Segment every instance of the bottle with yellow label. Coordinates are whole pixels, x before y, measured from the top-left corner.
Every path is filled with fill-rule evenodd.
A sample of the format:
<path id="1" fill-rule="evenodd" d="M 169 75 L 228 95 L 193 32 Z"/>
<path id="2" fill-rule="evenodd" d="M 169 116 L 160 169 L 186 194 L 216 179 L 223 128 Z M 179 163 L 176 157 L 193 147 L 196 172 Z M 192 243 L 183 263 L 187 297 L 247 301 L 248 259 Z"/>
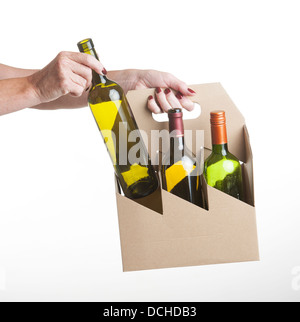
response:
<path id="1" fill-rule="evenodd" d="M 141 136 L 124 92 L 120 86 L 115 82 L 108 79 L 105 75 L 100 75 L 93 71 L 92 87 L 89 93 L 88 101 L 95 120 L 106 144 L 110 156 L 120 185 L 125 196 L 131 199 L 135 199 L 147 196 L 156 191 L 159 185 L 157 176 L 151 164 L 150 158 Z M 77 43 L 80 52 L 92 55 L 98 59 L 98 57 L 91 39 L 86 39 Z"/>
<path id="2" fill-rule="evenodd" d="M 182 110 L 178 108 L 169 110 L 168 114 L 169 120 L 170 142 L 170 150 L 165 155 L 162 162 L 162 178 L 163 188 L 169 192 L 198 206 L 207 209 L 205 197 L 202 187 L 203 185 L 203 177 L 199 170 L 200 168 L 194 155 L 185 147 L 184 138 L 184 129 L 182 115 L 183 117 Z"/>

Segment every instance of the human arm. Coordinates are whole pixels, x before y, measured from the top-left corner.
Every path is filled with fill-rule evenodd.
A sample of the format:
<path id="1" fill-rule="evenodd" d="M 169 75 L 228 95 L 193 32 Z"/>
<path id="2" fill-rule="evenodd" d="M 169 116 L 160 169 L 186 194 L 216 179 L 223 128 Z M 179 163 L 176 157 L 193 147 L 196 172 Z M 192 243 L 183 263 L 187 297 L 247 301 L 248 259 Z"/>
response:
<path id="1" fill-rule="evenodd" d="M 31 69 L 25 69 L 13 67 L 2 64 L 0 64 L 0 80 L 15 78 L 26 77 L 38 71 L 39 70 Z"/>
<path id="2" fill-rule="evenodd" d="M 62 52 L 42 70 L 29 70 L 19 69 L 3 65 L 0 65 L 0 115 L 11 113 L 28 107 L 43 108 L 64 108 L 85 106 L 87 101 L 87 95 L 82 95 L 91 84 L 92 76 L 92 69 L 98 73 L 103 75 L 105 71 L 102 64 L 92 56 L 80 53 Z"/>
<path id="3" fill-rule="evenodd" d="M 194 104 L 189 98 L 196 93 L 188 87 L 186 83 L 180 80 L 173 75 L 169 73 L 152 70 L 147 70 L 127 69 L 129 70 L 111 71 L 108 73 L 108 77 L 118 82 L 126 93 L 130 90 L 152 88 L 156 88 L 155 97 L 149 95 L 148 102 L 148 108 L 154 113 L 166 112 L 171 108 L 183 108 L 190 111 L 194 109 Z"/>
<path id="4" fill-rule="evenodd" d="M 39 100 L 36 94 L 27 77 L 21 77 L 17 78 L 12 78 L 8 79 L 0 80 L 0 116 L 6 114 L 14 112 L 29 107 L 39 104 Z"/>
<path id="5" fill-rule="evenodd" d="M 41 109 L 49 109 L 72 108 L 82 107 L 87 105 L 88 94 L 87 90 L 91 84 L 92 74 L 92 68 L 100 74 L 107 73 L 102 64 L 90 55 L 79 53 L 61 52 L 51 63 L 41 70 L 20 69 L 3 65 L 0 64 L 0 115 L 9 113 L 29 107 Z M 187 98 L 195 94 L 181 81 L 171 74 L 152 70 L 147 70 L 127 69 L 129 70 L 112 71 L 108 72 L 107 77 L 119 83 L 126 93 L 130 90 L 157 87 L 155 98 L 151 96 L 148 101 L 148 106 L 151 111 L 155 113 L 159 113 L 167 110 L 172 107 L 182 107 L 188 110 L 193 109 L 193 103 Z M 175 93 L 169 90 L 169 88 L 173 89 Z M 161 91 L 161 87 L 166 89 Z"/>

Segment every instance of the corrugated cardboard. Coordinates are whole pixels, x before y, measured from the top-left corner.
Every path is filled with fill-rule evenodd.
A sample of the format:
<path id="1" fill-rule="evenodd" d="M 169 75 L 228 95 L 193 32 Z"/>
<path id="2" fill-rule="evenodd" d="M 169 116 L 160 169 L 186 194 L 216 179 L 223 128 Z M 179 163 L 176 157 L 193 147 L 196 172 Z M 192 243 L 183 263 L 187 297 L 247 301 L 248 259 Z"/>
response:
<path id="1" fill-rule="evenodd" d="M 122 254 L 123 270 L 128 271 L 225 263 L 249 261 L 258 261 L 259 257 L 254 199 L 252 153 L 248 134 L 243 117 L 223 88 L 219 83 L 189 86 L 197 92 L 192 101 L 199 103 L 203 111 L 198 119 L 184 121 L 185 129 L 194 130 L 204 130 L 204 145 L 208 155 L 211 149 L 210 120 L 210 112 L 217 109 L 226 110 L 229 150 L 244 163 L 243 170 L 247 204 L 213 188 L 206 186 L 209 207 L 208 211 L 194 205 L 164 190 L 159 190 L 154 194 L 146 198 L 134 201 L 122 196 L 117 189 L 116 193 Z M 151 130 L 160 130 L 168 128 L 168 124 L 156 122 L 147 108 L 147 97 L 154 94 L 154 89 L 129 91 L 128 99 L 140 130 L 144 130 L 151 138 Z M 195 154 L 197 154 L 194 137 L 192 142 L 188 142 Z M 156 157 L 156 151 L 151 151 L 151 142 L 149 142 L 149 152 L 152 158 Z"/>

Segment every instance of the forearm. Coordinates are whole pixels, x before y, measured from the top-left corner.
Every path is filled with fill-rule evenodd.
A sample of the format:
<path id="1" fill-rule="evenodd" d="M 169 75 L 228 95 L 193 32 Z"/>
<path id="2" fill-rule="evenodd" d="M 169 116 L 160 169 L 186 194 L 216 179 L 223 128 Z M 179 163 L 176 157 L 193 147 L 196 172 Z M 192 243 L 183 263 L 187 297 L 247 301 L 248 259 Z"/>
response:
<path id="1" fill-rule="evenodd" d="M 29 69 L 25 69 L 17 68 L 9 66 L 2 64 L 0 64 L 0 80 L 7 79 L 15 78 L 26 77 L 38 71 L 39 70 Z"/>
<path id="2" fill-rule="evenodd" d="M 0 80 L 0 115 L 2 115 L 10 113 L 34 106 L 40 103 L 39 99 L 34 90 L 27 77 L 21 77 L 17 78 L 12 78 L 8 79 Z"/>
<path id="3" fill-rule="evenodd" d="M 107 77 L 110 79 L 115 81 L 121 86 L 125 93 L 126 93 L 130 90 L 135 89 L 138 81 L 139 81 L 142 70 L 132 69 L 125 69 L 127 70 L 123 70 L 109 71 Z"/>
<path id="4" fill-rule="evenodd" d="M 45 103 L 42 103 L 35 106 L 32 106 L 32 108 L 37 109 L 46 110 L 67 109 L 77 108 L 86 107 L 88 103 L 88 91 L 87 91 L 80 97 L 74 97 L 69 94 L 61 97 L 53 101 Z"/>

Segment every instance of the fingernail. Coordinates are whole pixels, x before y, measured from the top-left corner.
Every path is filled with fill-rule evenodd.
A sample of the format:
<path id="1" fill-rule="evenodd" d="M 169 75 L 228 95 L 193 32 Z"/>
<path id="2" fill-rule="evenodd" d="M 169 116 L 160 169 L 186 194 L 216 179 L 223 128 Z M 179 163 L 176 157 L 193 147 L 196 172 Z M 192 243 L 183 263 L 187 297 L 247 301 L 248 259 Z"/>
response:
<path id="1" fill-rule="evenodd" d="M 151 94 L 148 98 L 149 101 L 153 99 L 153 96 Z"/>
<path id="2" fill-rule="evenodd" d="M 178 92 L 178 94 L 177 92 L 175 96 L 179 99 L 182 99 L 183 97 L 183 95 L 182 94 Z"/>
<path id="3" fill-rule="evenodd" d="M 156 88 L 155 90 L 157 94 L 161 92 L 161 88 L 157 87 L 159 88 Z"/>
<path id="4" fill-rule="evenodd" d="M 107 70 L 104 68 L 103 67 L 102 73 L 105 75 L 107 75 Z"/>
<path id="5" fill-rule="evenodd" d="M 195 94 L 196 92 L 190 88 L 188 88 L 188 91 L 191 93 Z"/>
<path id="6" fill-rule="evenodd" d="M 170 93 L 172 91 L 168 88 L 166 88 L 164 92 L 166 95 Z"/>

